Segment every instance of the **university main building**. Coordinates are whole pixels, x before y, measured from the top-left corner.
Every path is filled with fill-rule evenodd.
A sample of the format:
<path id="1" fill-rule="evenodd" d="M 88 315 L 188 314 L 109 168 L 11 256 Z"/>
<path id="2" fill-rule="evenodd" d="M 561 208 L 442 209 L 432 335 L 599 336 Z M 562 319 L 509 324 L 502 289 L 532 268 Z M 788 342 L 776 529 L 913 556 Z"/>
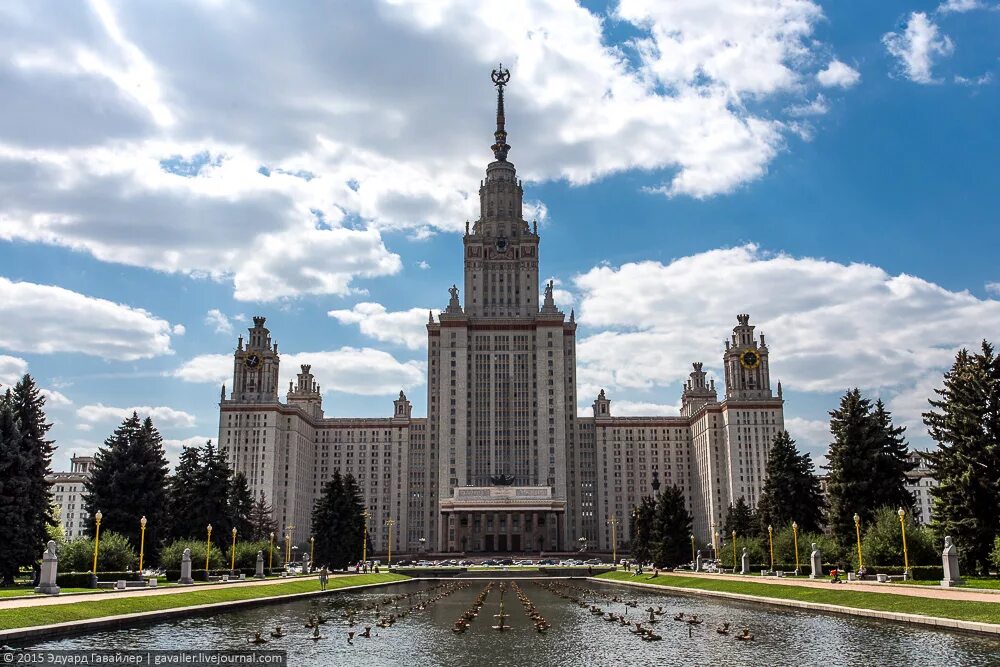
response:
<path id="1" fill-rule="evenodd" d="M 740 314 L 724 352 L 725 385 L 722 399 L 698 362 L 684 385 L 680 416 L 615 417 L 604 390 L 594 399 L 592 417 L 577 417 L 576 368 L 576 322 L 554 303 L 552 285 L 539 285 L 540 236 L 522 217 L 522 186 L 507 155 L 503 92 L 507 71 L 493 72 L 498 94 L 494 155 L 480 188 L 480 216 L 463 235 L 464 291 L 452 286 L 447 307 L 427 322 L 427 418 L 416 418 L 403 391 L 394 402 L 391 416 L 379 418 L 325 418 L 319 385 L 305 364 L 282 401 L 279 395 L 279 352 L 262 317 L 256 317 L 246 340 L 241 336 L 235 352 L 232 392 L 220 401 L 219 443 L 234 470 L 245 473 L 256 496 L 262 490 L 272 504 L 277 525 L 297 542 L 308 538 L 312 506 L 335 469 L 357 478 L 372 516 L 370 529 L 376 551 L 386 549 L 390 529 L 398 552 L 515 552 L 576 550 L 585 541 L 590 550 L 611 550 L 613 518 L 619 545 L 629 541 L 629 517 L 634 504 L 663 484 L 682 488 L 694 520 L 693 531 L 701 544 L 715 541 L 730 503 L 742 496 L 754 504 L 761 490 L 770 441 L 784 426 L 780 382 L 772 393 L 765 336 L 756 336 L 748 315 Z"/>

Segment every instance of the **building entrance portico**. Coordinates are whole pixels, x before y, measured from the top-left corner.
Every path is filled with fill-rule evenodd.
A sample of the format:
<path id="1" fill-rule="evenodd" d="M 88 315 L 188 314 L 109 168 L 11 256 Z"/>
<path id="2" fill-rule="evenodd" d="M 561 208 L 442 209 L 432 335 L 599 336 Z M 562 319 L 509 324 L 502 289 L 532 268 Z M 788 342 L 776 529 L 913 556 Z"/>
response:
<path id="1" fill-rule="evenodd" d="M 439 544 L 441 551 L 475 553 L 511 553 L 559 550 L 564 542 L 563 522 L 566 501 L 554 499 L 550 487 L 527 487 L 495 486 L 491 487 L 464 487 L 455 489 L 453 497 L 440 502 L 441 514 Z"/>

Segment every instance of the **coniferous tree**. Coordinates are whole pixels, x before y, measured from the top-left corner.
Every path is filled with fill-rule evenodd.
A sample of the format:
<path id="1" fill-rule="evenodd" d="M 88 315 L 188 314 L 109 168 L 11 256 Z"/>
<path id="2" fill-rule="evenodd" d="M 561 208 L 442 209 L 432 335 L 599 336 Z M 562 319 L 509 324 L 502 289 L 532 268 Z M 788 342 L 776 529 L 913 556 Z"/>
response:
<path id="1" fill-rule="evenodd" d="M 654 498 L 645 495 L 634 508 L 630 518 L 630 550 L 634 559 L 641 564 L 653 561 L 653 526 L 656 513 L 656 502 Z"/>
<path id="2" fill-rule="evenodd" d="M 195 522 L 195 536 L 204 535 L 208 524 L 213 526 L 213 539 L 224 548 L 228 543 L 232 527 L 229 510 L 229 497 L 231 470 L 223 454 L 216 449 L 210 439 L 204 447 L 201 454 L 202 468 L 198 486 L 201 499 L 200 509 Z"/>
<path id="3" fill-rule="evenodd" d="M 33 555 L 28 547 L 30 543 L 30 530 L 25 520 L 23 500 L 28 492 L 22 438 L 13 409 L 11 393 L 8 389 L 0 403 L 0 585 L 12 586 L 20 565 L 30 562 Z"/>
<path id="4" fill-rule="evenodd" d="M 667 486 L 659 495 L 656 502 L 655 517 L 653 528 L 653 560 L 656 567 L 673 567 L 688 561 L 692 519 L 685 506 L 683 492 L 677 486 Z"/>
<path id="5" fill-rule="evenodd" d="M 339 469 L 335 469 L 331 478 L 324 486 L 320 497 L 315 504 L 312 515 L 312 532 L 315 538 L 315 558 L 317 563 L 322 563 L 333 569 L 341 569 L 360 559 L 364 532 L 363 506 L 361 495 L 352 475 L 341 476 Z"/>
<path id="6" fill-rule="evenodd" d="M 938 444 L 938 449 L 925 454 L 938 485 L 931 491 L 934 501 L 932 524 L 939 537 L 949 534 L 955 541 L 965 568 L 988 571 L 993 538 L 1000 532 L 1000 435 L 1000 361 L 988 341 L 983 341 L 980 352 L 972 355 L 965 348 L 959 352 L 951 368 L 944 376 L 943 388 L 936 391 L 938 398 L 929 401 L 932 409 L 922 416 L 930 434 Z"/>
<path id="7" fill-rule="evenodd" d="M 759 526 L 754 508 L 747 503 L 744 496 L 740 496 L 734 505 L 730 505 L 724 525 L 723 530 L 725 538 L 731 538 L 733 531 L 740 537 L 747 538 L 757 533 Z"/>
<path id="8" fill-rule="evenodd" d="M 95 455 L 92 474 L 85 482 L 84 507 L 91 516 L 99 510 L 103 515 L 101 529 L 121 533 L 138 550 L 140 543 L 140 517 L 145 516 L 148 520 L 145 536 L 145 551 L 149 562 L 155 562 L 159 542 L 165 535 L 168 506 L 167 474 L 168 468 L 161 438 L 149 418 L 143 421 L 134 412 L 109 437 Z M 92 537 L 94 533 L 94 521 L 89 521 L 86 534 Z"/>
<path id="9" fill-rule="evenodd" d="M 258 541 L 263 540 L 269 540 L 271 533 L 276 530 L 276 524 L 273 518 L 273 511 L 271 505 L 267 502 L 265 494 L 262 489 L 257 499 L 254 502 L 250 514 L 250 522 L 251 538 Z"/>
<path id="10" fill-rule="evenodd" d="M 230 528 L 237 528 L 237 535 L 247 540 L 251 539 L 252 532 L 251 515 L 254 502 L 246 477 L 243 472 L 238 472 L 232 476 L 229 482 L 228 513 Z"/>
<path id="11" fill-rule="evenodd" d="M 880 482 L 875 490 L 875 497 L 872 502 L 878 508 L 882 507 L 903 508 L 909 513 L 913 505 L 913 496 L 906 487 L 907 473 L 916 467 L 916 463 L 910 460 L 908 446 L 905 436 L 905 427 L 894 426 L 891 415 L 880 398 L 875 404 L 872 414 L 872 418 L 875 426 L 878 450 L 873 475 Z"/>
<path id="12" fill-rule="evenodd" d="M 38 558 L 47 542 L 49 529 L 57 523 L 52 511 L 53 499 L 50 490 L 51 485 L 45 478 L 51 471 L 51 459 L 54 448 L 53 441 L 46 437 L 51 425 L 47 422 L 44 410 L 45 399 L 30 375 L 25 374 L 15 386 L 11 398 L 12 407 L 21 436 L 26 493 L 21 502 L 25 513 L 26 547 L 31 554 L 27 562 L 35 565 L 36 579 L 39 572 Z"/>
<path id="13" fill-rule="evenodd" d="M 170 481 L 171 536 L 176 539 L 200 538 L 202 529 L 198 524 L 198 518 L 201 514 L 200 506 L 202 502 L 199 485 L 202 472 L 200 448 L 184 446 L 180 455 L 178 464 Z"/>
<path id="14" fill-rule="evenodd" d="M 806 454 L 800 454 L 787 431 L 781 431 L 774 438 L 769 454 L 766 470 L 766 480 L 758 502 L 757 513 L 762 532 L 766 532 L 768 524 L 779 530 L 796 521 L 800 529 L 805 532 L 818 532 L 822 524 L 824 503 L 821 488 L 811 458 Z"/>

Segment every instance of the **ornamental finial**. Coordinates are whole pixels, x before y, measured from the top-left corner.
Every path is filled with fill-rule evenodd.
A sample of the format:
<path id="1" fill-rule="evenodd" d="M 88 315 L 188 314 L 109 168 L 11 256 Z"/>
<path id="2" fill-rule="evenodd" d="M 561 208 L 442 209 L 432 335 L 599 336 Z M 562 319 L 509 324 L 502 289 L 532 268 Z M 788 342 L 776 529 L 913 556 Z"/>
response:
<path id="1" fill-rule="evenodd" d="M 505 161 L 510 147 L 506 142 L 505 117 L 503 94 L 504 88 L 508 83 L 510 79 L 510 74 L 509 69 L 505 69 L 500 62 L 498 68 L 491 71 L 491 79 L 498 91 L 497 106 L 497 128 L 495 132 L 495 143 L 491 148 L 497 161 Z"/>

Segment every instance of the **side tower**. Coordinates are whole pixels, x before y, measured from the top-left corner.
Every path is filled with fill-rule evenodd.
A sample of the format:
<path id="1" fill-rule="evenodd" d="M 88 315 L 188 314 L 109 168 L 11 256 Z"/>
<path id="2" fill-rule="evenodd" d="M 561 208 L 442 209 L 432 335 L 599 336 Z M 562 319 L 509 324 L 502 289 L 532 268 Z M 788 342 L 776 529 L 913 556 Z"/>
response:
<path id="1" fill-rule="evenodd" d="M 248 338 L 244 348 L 243 336 L 239 337 L 234 359 L 233 389 L 231 400 L 247 402 L 276 402 L 278 398 L 279 360 L 277 343 L 272 343 L 269 330 L 264 326 L 266 319 L 262 316 L 253 317 L 254 326 L 248 330 Z"/>

